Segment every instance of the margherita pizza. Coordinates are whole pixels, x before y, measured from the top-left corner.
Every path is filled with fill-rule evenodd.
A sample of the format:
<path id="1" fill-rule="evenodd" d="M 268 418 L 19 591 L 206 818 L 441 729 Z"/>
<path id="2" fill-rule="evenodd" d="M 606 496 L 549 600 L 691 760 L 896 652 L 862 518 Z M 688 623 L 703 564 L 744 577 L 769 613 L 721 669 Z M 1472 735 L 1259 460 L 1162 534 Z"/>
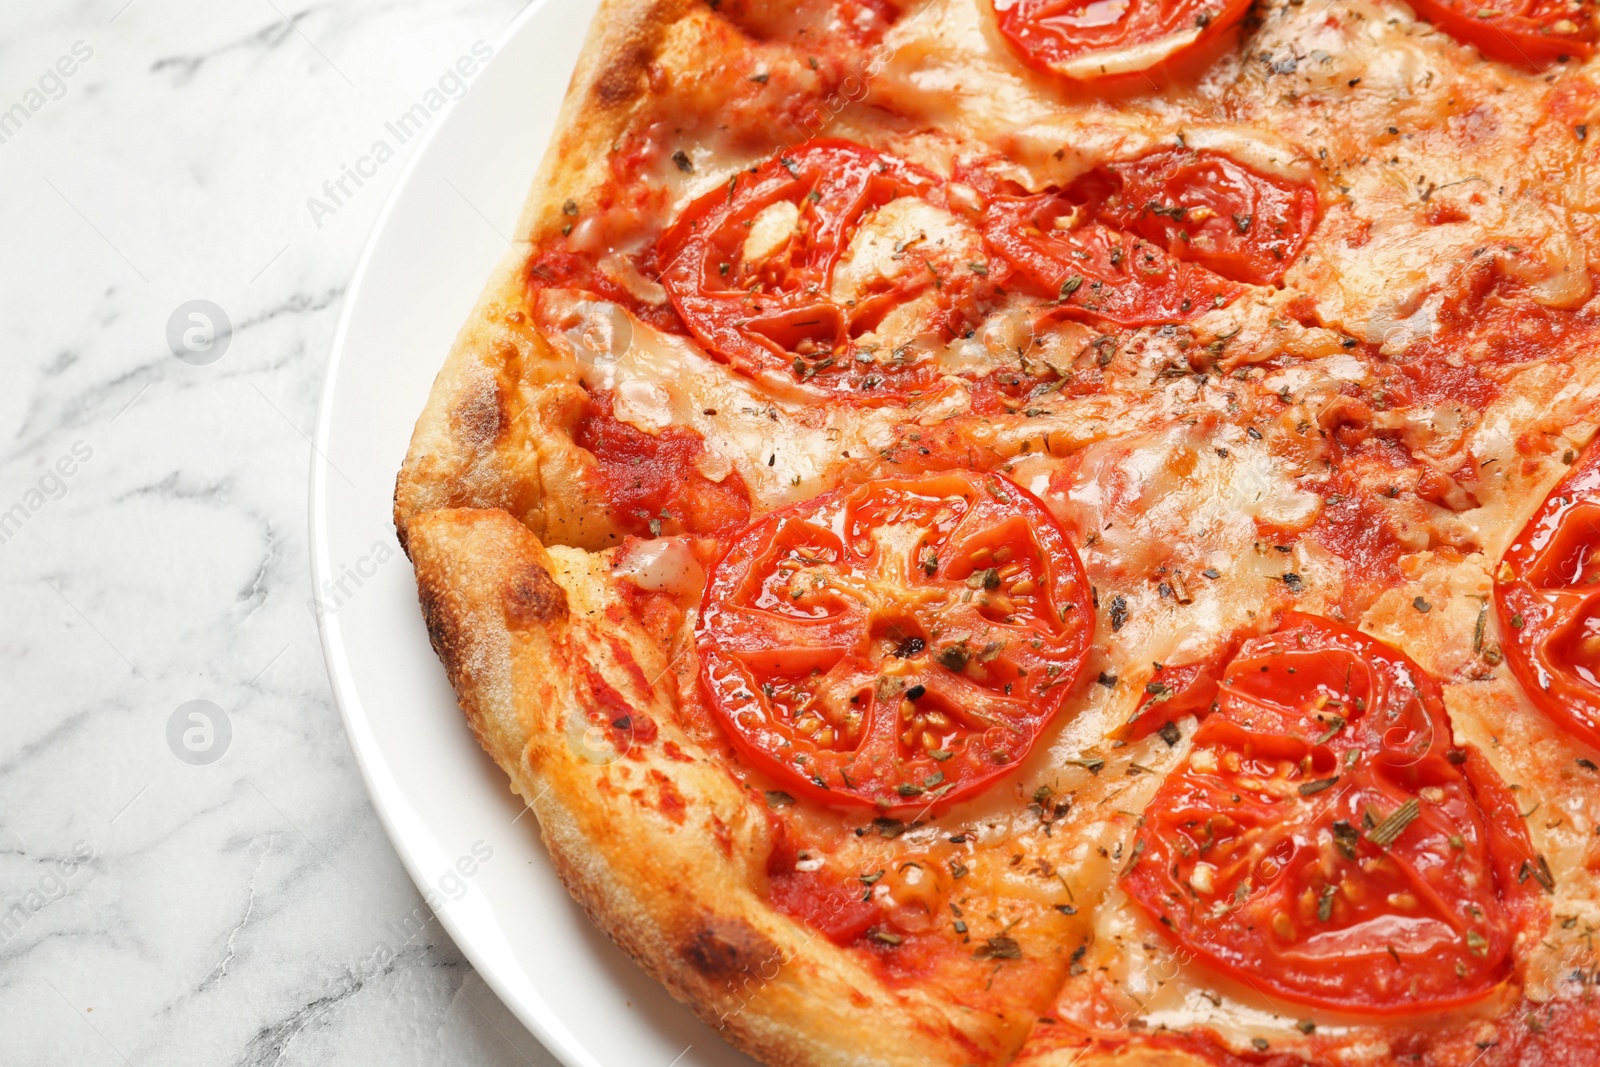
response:
<path id="1" fill-rule="evenodd" d="M 475 733 L 533 807 L 560 875 L 600 928 L 733 1043 L 780 1066 L 1600 1065 L 1600 443 L 1600 159 L 1600 80 L 1591 0 L 954 0 L 605 0 L 517 235 L 432 389 L 397 485 L 395 513 L 433 640 Z"/>

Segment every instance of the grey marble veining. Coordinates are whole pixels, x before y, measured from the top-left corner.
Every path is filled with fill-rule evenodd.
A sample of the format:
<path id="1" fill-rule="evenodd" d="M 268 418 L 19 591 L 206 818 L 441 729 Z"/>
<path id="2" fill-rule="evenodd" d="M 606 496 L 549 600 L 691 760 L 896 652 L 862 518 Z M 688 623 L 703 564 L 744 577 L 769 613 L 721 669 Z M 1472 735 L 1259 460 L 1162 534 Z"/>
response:
<path id="1" fill-rule="evenodd" d="M 366 796 L 330 696 L 309 603 L 306 492 L 312 427 L 330 341 L 363 240 L 416 142 L 384 131 L 477 42 L 495 42 L 525 0 L 345 0 L 300 7 L 277 0 L 29 0 L 0 7 L 0 633 L 0 1065 L 552 1064 L 430 916 L 389 845 Z M 193 300 L 211 301 L 233 326 L 221 359 L 197 363 L 174 358 L 167 337 L 173 311 Z M 174 716 L 182 706 L 217 709 L 201 720 Z M 384 138 L 393 154 L 359 163 Z"/>

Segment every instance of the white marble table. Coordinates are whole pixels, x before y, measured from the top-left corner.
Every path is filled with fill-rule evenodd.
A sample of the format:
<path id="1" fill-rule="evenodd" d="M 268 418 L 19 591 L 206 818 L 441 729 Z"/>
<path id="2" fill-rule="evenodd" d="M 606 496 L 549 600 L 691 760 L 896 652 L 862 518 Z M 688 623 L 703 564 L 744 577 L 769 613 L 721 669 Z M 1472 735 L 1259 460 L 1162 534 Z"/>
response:
<path id="1" fill-rule="evenodd" d="M 310 604 L 306 505 L 311 431 L 329 345 L 358 252 L 417 139 L 401 144 L 385 126 L 425 97 L 479 41 L 492 45 L 525 0 L 336 0 L 307 7 L 282 0 L 12 0 L 0 9 L 0 645 L 0 1065 L 551 1064 L 432 919 L 389 845 L 368 801 L 330 696 Z M 234 330 L 223 355 L 175 359 L 166 335 L 173 312 L 194 299 L 220 306 Z M 220 708 L 212 734 L 176 710 L 194 700 Z M 388 141 L 394 158 L 372 158 L 376 141 Z"/>

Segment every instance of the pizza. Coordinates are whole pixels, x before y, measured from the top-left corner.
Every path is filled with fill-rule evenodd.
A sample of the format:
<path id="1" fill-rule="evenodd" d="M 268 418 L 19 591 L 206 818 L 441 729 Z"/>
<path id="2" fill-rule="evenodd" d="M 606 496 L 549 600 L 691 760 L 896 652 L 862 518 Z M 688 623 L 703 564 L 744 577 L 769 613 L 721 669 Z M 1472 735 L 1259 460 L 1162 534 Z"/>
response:
<path id="1" fill-rule="evenodd" d="M 774 1066 L 1600 1064 L 1600 445 L 1590 444 L 1600 417 L 1600 168 L 1594 6 L 1584 0 L 605 0 L 515 236 L 432 387 L 396 485 L 395 514 L 431 637 L 473 731 L 535 813 L 555 868 L 596 925 L 733 1044 Z"/>

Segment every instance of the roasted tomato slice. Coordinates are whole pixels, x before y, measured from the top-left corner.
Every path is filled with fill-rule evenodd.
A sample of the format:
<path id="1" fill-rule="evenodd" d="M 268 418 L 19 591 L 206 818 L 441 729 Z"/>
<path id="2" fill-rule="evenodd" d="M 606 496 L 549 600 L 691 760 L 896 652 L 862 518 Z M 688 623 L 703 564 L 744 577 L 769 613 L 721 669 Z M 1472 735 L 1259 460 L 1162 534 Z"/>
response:
<path id="1" fill-rule="evenodd" d="M 1506 656 L 1515 674 L 1536 704 L 1586 743 L 1600 747 L 1600 446 L 1593 443 L 1525 526 L 1503 558 L 1496 581 L 1496 600 L 1501 626 L 1507 641 Z"/>
<path id="2" fill-rule="evenodd" d="M 1062 315 L 1099 320 L 1126 327 L 1135 327 L 1186 321 L 1232 301 L 1244 290 L 1210 271 L 1170 256 L 1161 246 L 1087 219 L 1089 208 L 1072 196 L 1057 191 L 1025 196 L 997 196 L 990 201 L 985 217 L 984 238 L 993 252 L 1008 263 L 1024 286 L 1059 301 Z"/>
<path id="3" fill-rule="evenodd" d="M 1091 638 L 1094 611 L 1079 557 L 1063 530 L 1038 500 L 1004 476 L 953 472 L 906 480 L 881 480 L 844 488 L 768 516 L 739 534 L 709 577 L 696 633 L 702 679 L 717 715 L 742 758 L 795 795 L 836 807 L 870 806 L 885 814 L 943 809 L 1014 769 L 1075 687 Z"/>
<path id="4" fill-rule="evenodd" d="M 1075 191 L 1090 201 L 1095 219 L 1158 244 L 1178 259 L 1195 262 L 1227 278 L 1256 285 L 1276 284 L 1303 249 L 1317 216 L 1318 200 L 1315 190 L 1307 184 L 1261 173 L 1217 152 L 1167 148 L 1130 161 L 1107 164 L 1076 185 Z"/>
<path id="5" fill-rule="evenodd" d="M 1025 62 L 1037 69 L 1082 81 L 1147 71 L 1191 48 L 1238 22 L 1250 6 L 1250 0 L 1011 0 L 989 0 L 997 13 L 999 29 Z"/>
<path id="6" fill-rule="evenodd" d="M 1549 871 L 1533 852 L 1509 793 L 1474 749 L 1454 747 L 1438 684 L 1400 651 L 1327 619 L 1288 613 L 1271 636 L 1249 638 L 1205 669 L 1158 674 L 1136 723 L 1146 729 L 1180 714 L 1202 714 L 1188 760 L 1164 781 L 1146 812 L 1124 888 L 1183 948 L 1262 992 L 1329 1009 L 1388 1014 L 1432 1009 L 1480 998 L 1509 974 L 1514 936 Z"/>
<path id="7" fill-rule="evenodd" d="M 1488 4 L 1474 0 L 1412 0 L 1415 12 L 1459 41 L 1476 46 L 1488 58 L 1538 68 L 1566 57 L 1586 58 L 1593 53 L 1596 37 L 1593 4 L 1587 0 L 1489 0 Z"/>
<path id="8" fill-rule="evenodd" d="M 938 370 L 916 341 L 931 334 L 945 341 L 969 329 L 968 316 L 995 283 L 988 278 L 978 228 L 946 209 L 942 182 L 913 165 L 848 141 L 815 140 L 786 151 L 694 202 L 662 237 L 657 248 L 663 286 L 688 329 L 714 355 L 750 377 L 775 374 L 868 401 L 896 398 L 938 382 Z"/>

